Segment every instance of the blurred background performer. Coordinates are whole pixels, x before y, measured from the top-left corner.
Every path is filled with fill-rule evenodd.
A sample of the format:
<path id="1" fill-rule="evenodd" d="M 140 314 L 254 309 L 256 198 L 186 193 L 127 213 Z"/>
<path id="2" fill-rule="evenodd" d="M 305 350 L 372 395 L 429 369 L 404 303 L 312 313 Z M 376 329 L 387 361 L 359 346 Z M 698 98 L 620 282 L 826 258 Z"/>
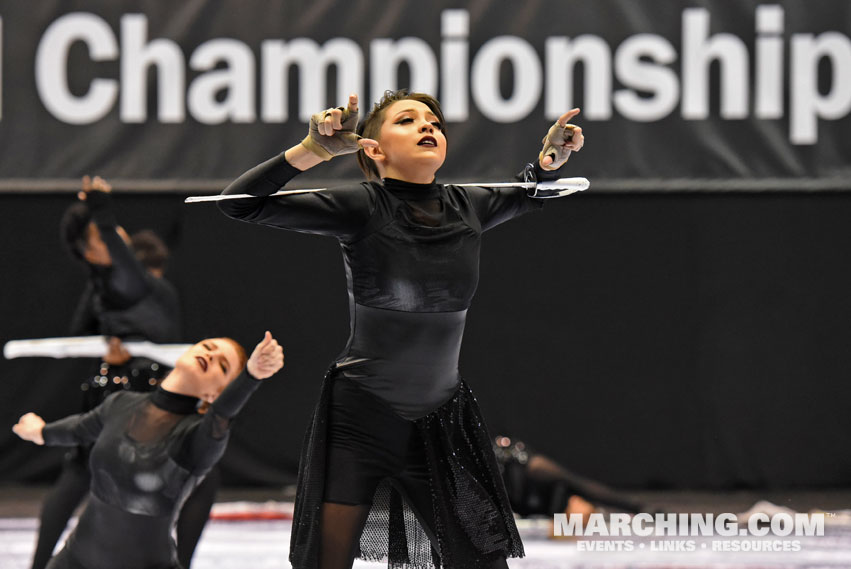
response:
<path id="1" fill-rule="evenodd" d="M 393 567 L 426 567 L 439 564 L 449 568 L 507 567 L 506 558 L 523 556 L 523 548 L 477 402 L 457 371 L 466 313 L 477 287 L 480 240 L 484 231 L 543 205 L 521 188 L 468 188 L 436 183 L 434 176 L 445 160 L 447 148 L 444 118 L 438 101 L 430 95 L 389 90 L 367 117 L 357 133 L 357 95 L 350 95 L 348 106 L 323 111 L 312 116 L 308 136 L 299 144 L 246 172 L 226 189 L 224 194 L 250 194 L 258 197 L 217 202 L 227 215 L 249 222 L 336 237 L 343 248 L 350 302 L 351 337 L 326 378 L 302 454 L 289 559 L 295 568 L 351 568 L 355 555 L 372 561 L 387 558 Z M 302 171 L 334 157 L 355 152 L 369 182 L 312 193 L 265 199 Z M 562 177 L 555 172 L 583 142 L 581 129 L 566 123 L 580 111 L 574 108 L 549 129 L 537 163 L 527 165 L 526 174 L 534 179 Z"/>
<path id="2" fill-rule="evenodd" d="M 513 510 L 521 516 L 551 516 L 555 513 L 578 513 L 586 517 L 599 506 L 611 511 L 628 513 L 653 512 L 657 509 L 631 498 L 624 493 L 609 487 L 601 482 L 582 476 L 529 447 L 524 441 L 503 435 L 495 436 L 493 447 Z"/>
<path id="3" fill-rule="evenodd" d="M 81 384 L 83 412 L 92 410 L 110 394 L 119 390 L 152 391 L 170 369 L 146 358 L 130 357 L 120 340 L 146 340 L 159 343 L 179 342 L 181 336 L 180 305 L 176 290 L 163 276 L 168 256 L 168 248 L 151 230 L 142 230 L 131 239 L 118 223 L 112 206 L 110 185 L 102 178 L 85 176 L 78 202 L 68 208 L 62 218 L 60 228 L 62 241 L 72 256 L 85 263 L 90 276 L 74 313 L 70 332 L 71 336 L 110 335 L 109 351 L 91 375 Z M 40 524 L 32 569 L 44 569 L 71 517 L 89 490 L 88 447 L 82 445 L 66 453 L 59 478 L 45 498 L 40 515 Z M 214 469 L 187 502 L 178 525 L 180 562 L 188 567 L 214 501 L 220 478 L 218 469 Z M 118 539 L 111 535 L 105 539 Z"/>
<path id="4" fill-rule="evenodd" d="M 149 393 L 122 391 L 114 393 L 93 410 L 46 424 L 42 418 L 32 413 L 24 414 L 12 430 L 22 438 L 35 443 L 60 446 L 91 445 L 90 463 L 93 474 L 88 502 L 64 548 L 46 566 L 51 569 L 180 569 L 176 546 L 172 537 L 172 530 L 182 503 L 195 486 L 221 457 L 227 444 L 231 421 L 263 380 L 277 373 L 283 365 L 283 351 L 268 331 L 248 360 L 242 347 L 228 337 L 202 340 L 184 353 L 156 391 Z M 210 405 L 202 416 L 199 412 L 201 400 Z"/>

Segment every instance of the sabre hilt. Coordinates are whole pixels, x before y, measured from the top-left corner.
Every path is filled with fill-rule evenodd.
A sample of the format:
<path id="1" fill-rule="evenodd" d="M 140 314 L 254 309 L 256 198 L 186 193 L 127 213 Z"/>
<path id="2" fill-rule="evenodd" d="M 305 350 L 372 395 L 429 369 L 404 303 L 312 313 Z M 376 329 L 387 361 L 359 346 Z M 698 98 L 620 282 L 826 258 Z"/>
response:
<path id="1" fill-rule="evenodd" d="M 581 177 L 573 177 L 569 178 L 563 178 L 552 181 L 545 181 L 539 182 L 533 187 L 528 190 L 528 195 L 533 198 L 542 199 L 556 198 L 570 195 L 577 192 L 585 190 L 590 187 L 590 182 L 587 178 Z"/>

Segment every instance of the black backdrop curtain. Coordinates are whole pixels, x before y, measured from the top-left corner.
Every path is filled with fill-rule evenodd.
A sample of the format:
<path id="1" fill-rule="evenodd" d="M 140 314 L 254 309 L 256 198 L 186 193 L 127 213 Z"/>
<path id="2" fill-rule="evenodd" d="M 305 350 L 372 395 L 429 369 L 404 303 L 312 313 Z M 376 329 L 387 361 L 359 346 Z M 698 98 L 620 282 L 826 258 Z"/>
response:
<path id="1" fill-rule="evenodd" d="M 702 194 L 588 195 L 548 203 L 543 212 L 521 218 L 485 234 L 480 288 L 469 317 L 462 354 L 462 371 L 479 398 L 493 431 L 510 432 L 575 470 L 613 484 L 637 488 L 823 487 L 848 485 L 851 475 L 848 447 L 851 418 L 846 409 L 851 390 L 847 380 L 851 281 L 847 235 L 851 206 L 850 194 Z M 282 484 L 294 479 L 300 442 L 325 368 L 344 345 L 349 326 L 340 250 L 334 240 L 263 228 L 228 220 L 212 205 L 183 206 L 181 195 L 117 195 L 118 216 L 130 232 L 149 226 L 168 239 L 174 251 L 166 276 L 177 285 L 183 301 L 186 341 L 226 333 L 251 346 L 268 327 L 282 342 L 288 358 L 283 373 L 266 384 L 241 415 L 223 466 L 230 484 Z M 60 248 L 56 229 L 62 210 L 73 198 L 68 194 L 0 195 L 2 252 L 0 270 L 0 340 L 64 335 L 85 274 Z M 8 430 L 19 415 L 32 409 L 50 420 L 78 410 L 80 378 L 90 369 L 85 361 L 22 359 L 0 363 L 0 481 L 50 481 L 62 452 L 21 442 Z"/>

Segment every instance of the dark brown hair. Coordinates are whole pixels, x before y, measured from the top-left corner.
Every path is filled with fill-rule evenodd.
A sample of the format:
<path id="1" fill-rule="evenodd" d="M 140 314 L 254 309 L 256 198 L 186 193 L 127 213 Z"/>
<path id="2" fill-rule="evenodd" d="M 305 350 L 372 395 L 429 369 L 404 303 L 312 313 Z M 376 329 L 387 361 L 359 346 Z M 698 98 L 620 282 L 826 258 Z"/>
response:
<path id="1" fill-rule="evenodd" d="M 384 111 L 393 103 L 403 100 L 411 100 L 418 101 L 426 105 L 436 116 L 441 126 L 440 130 L 446 135 L 445 121 L 440 104 L 437 99 L 430 95 L 416 92 L 410 93 L 405 88 L 395 91 L 386 90 L 378 104 L 377 102 L 358 127 L 357 134 L 364 138 L 376 139 L 384 120 Z M 359 166 L 368 180 L 379 180 L 380 176 L 375 162 L 367 156 L 364 150 L 360 148 L 357 153 L 357 161 Z"/>
<path id="2" fill-rule="evenodd" d="M 152 270 L 157 269 L 164 270 L 169 253 L 168 249 L 164 242 L 150 229 L 144 229 L 134 234 L 131 238 L 131 246 L 137 258 L 147 269 Z"/>
<path id="3" fill-rule="evenodd" d="M 88 245 L 89 227 L 92 217 L 89 209 L 84 203 L 76 202 L 67 208 L 62 217 L 60 224 L 60 233 L 63 244 L 68 252 L 74 257 L 80 260 L 84 260 L 84 254 Z"/>

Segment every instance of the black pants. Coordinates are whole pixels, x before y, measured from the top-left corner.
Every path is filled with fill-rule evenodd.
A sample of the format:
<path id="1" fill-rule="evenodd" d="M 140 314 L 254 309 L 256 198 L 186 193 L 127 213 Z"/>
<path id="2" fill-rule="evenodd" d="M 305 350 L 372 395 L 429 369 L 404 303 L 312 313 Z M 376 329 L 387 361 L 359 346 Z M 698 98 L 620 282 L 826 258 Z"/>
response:
<path id="1" fill-rule="evenodd" d="M 386 403 L 351 380 L 337 379 L 333 384 L 329 425 L 324 502 L 351 505 L 370 505 L 380 483 L 386 479 L 403 495 L 436 548 L 435 523 L 431 494 L 429 490 L 429 470 L 423 443 L 414 423 L 396 415 Z"/>
<path id="2" fill-rule="evenodd" d="M 415 423 L 397 416 L 384 401 L 347 379 L 336 379 L 332 388 L 328 429 L 324 502 L 354 506 L 367 506 L 371 504 L 377 488 L 386 479 L 398 490 L 416 516 L 432 544 L 433 556 L 437 556 L 438 545 L 435 530 L 435 514 L 429 482 L 430 473 L 424 444 Z M 507 567 L 504 558 L 493 562 L 494 569 Z M 330 519 L 322 523 L 335 524 Z M 357 542 L 358 536 L 351 536 Z"/>
<path id="3" fill-rule="evenodd" d="M 427 487 L 429 473 L 424 446 L 413 422 L 403 419 L 394 413 L 390 407 L 376 396 L 356 385 L 352 380 L 337 379 L 333 387 L 328 435 L 328 447 L 324 501 L 353 505 L 370 504 L 378 484 L 388 477 L 414 494 L 422 487 Z"/>

